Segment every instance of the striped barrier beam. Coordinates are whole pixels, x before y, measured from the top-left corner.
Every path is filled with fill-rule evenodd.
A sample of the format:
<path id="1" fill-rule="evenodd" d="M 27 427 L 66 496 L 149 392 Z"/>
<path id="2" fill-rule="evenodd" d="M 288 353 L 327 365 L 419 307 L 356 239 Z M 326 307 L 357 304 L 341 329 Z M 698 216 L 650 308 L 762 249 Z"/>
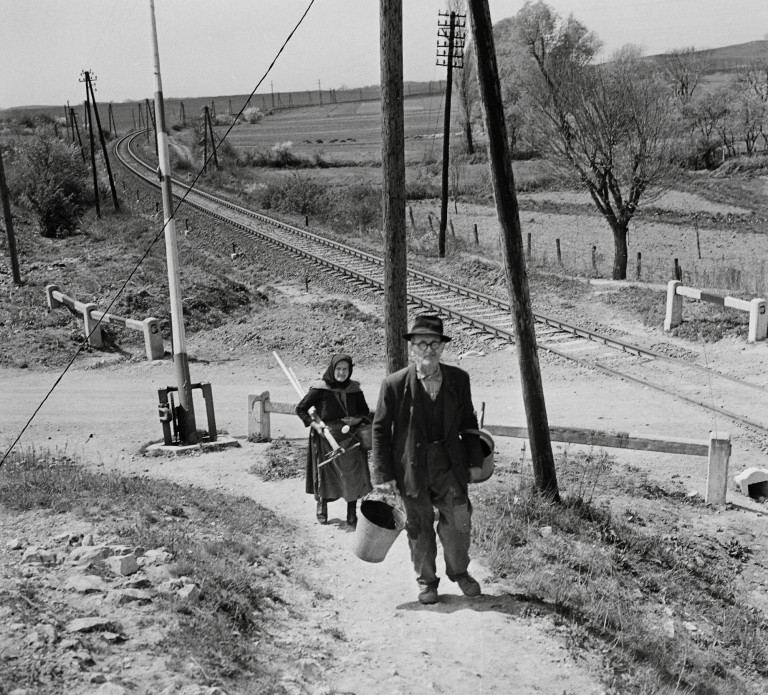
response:
<path id="1" fill-rule="evenodd" d="M 755 298 L 751 300 L 744 300 L 728 296 L 722 296 L 710 293 L 691 287 L 683 286 L 680 280 L 671 280 L 668 284 L 666 310 L 664 330 L 669 331 L 682 323 L 682 316 L 683 296 L 693 299 L 748 312 L 750 316 L 747 342 L 755 342 L 765 340 L 768 336 L 768 311 L 766 307 L 766 300 L 762 298 Z"/>

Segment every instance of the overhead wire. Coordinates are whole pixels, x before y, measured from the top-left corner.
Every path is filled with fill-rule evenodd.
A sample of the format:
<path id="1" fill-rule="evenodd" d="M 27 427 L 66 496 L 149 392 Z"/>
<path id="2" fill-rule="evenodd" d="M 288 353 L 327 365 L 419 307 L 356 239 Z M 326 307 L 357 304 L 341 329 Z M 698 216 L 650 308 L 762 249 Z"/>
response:
<path id="1" fill-rule="evenodd" d="M 125 289 L 164 232 L 169 222 L 175 218 L 177 212 L 197 183 L 214 155 L 217 146 L 214 142 L 213 150 L 188 186 L 169 216 L 151 242 L 138 262 L 118 290 L 104 312 L 105 316 Z M 41 409 L 88 343 L 91 336 L 99 327 L 103 320 L 103 316 L 95 324 L 78 348 L 66 366 L 27 421 L 19 433 L 0 459 L 0 468 L 2 466 Z M 310 0 L 305 10 L 296 24 L 280 47 L 264 73 L 251 92 L 245 102 L 220 140 L 219 144 L 225 140 L 249 104 L 254 95 L 271 71 L 280 56 L 306 17 L 316 0 Z"/>

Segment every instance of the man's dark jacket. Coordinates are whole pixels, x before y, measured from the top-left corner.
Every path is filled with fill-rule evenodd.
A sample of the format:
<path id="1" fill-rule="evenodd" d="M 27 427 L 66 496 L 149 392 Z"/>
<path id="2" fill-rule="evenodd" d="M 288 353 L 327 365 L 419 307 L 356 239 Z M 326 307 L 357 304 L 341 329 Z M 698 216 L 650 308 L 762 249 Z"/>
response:
<path id="1" fill-rule="evenodd" d="M 401 493 L 414 497 L 418 494 L 425 478 L 427 438 L 424 421 L 414 394 L 423 387 L 418 382 L 415 365 L 411 366 L 387 376 L 382 384 L 373 422 L 373 442 L 371 472 L 373 485 L 395 480 Z M 443 440 L 452 469 L 465 491 L 469 478 L 469 466 L 482 466 L 483 456 L 479 438 L 472 435 L 458 436 L 462 430 L 477 429 L 478 425 L 472 402 L 469 375 L 461 369 L 451 365 L 441 364 L 444 407 Z"/>

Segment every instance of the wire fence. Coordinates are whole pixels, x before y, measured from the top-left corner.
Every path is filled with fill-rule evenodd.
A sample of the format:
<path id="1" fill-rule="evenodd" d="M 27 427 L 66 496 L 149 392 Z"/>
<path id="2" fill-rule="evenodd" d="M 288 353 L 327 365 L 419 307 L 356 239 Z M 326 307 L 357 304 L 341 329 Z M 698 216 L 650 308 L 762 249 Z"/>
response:
<path id="1" fill-rule="evenodd" d="M 739 256 L 701 259 L 690 255 L 670 256 L 637 252 L 629 255 L 626 272 L 626 279 L 654 284 L 663 283 L 676 279 L 689 286 L 725 290 L 737 294 L 765 297 L 768 290 L 766 282 L 766 261 L 758 258 Z M 524 240 L 528 262 L 533 267 L 584 277 L 609 279 L 613 277 L 614 249 L 593 244 L 581 245 L 576 242 L 556 239 L 552 248 L 533 244 L 529 234 Z"/>

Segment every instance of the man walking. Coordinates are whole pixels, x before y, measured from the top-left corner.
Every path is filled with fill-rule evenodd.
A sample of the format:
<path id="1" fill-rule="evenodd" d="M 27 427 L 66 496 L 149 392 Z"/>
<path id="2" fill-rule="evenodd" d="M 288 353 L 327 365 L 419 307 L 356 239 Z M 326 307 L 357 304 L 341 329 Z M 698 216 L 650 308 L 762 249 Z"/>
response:
<path id="1" fill-rule="evenodd" d="M 373 423 L 372 483 L 380 490 L 397 489 L 403 500 L 407 517 L 406 529 L 419 589 L 418 600 L 424 604 L 437 604 L 439 579 L 436 573 L 437 546 L 434 525 L 434 507 L 439 513 L 437 532 L 443 546 L 446 571 L 449 579 L 456 582 L 467 597 L 475 597 L 481 594 L 480 584 L 468 574 L 471 508 L 468 496 L 469 468 L 482 466 L 483 454 L 477 434 L 460 434 L 465 430 L 477 430 L 478 424 L 471 398 L 469 375 L 463 369 L 439 362 L 449 338 L 443 334 L 443 322 L 438 316 L 422 315 L 416 318 L 410 332 L 403 336 L 409 341 L 408 351 L 410 366 L 388 376 L 382 383 Z"/>

